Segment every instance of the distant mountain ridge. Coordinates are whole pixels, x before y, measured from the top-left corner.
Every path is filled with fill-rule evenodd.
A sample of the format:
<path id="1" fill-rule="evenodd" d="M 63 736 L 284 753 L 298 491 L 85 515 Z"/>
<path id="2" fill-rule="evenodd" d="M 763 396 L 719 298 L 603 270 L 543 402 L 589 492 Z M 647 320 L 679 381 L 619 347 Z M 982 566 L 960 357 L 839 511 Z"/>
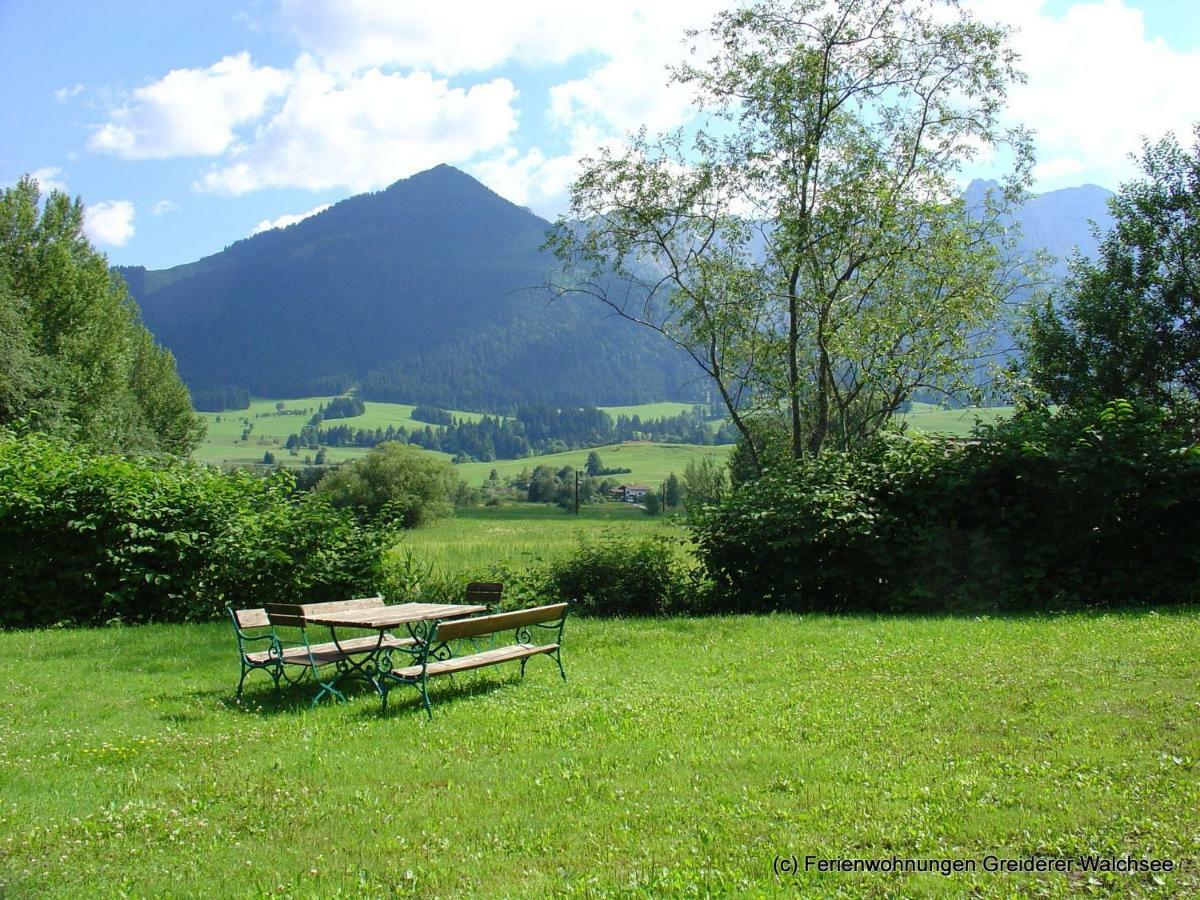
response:
<path id="1" fill-rule="evenodd" d="M 669 398 L 690 400 L 704 395 L 688 362 L 660 336 L 605 314 L 604 308 L 577 297 L 552 302 L 544 286 L 557 264 L 541 247 L 550 223 L 505 200 L 459 170 L 443 165 L 395 183 L 384 191 L 352 197 L 294 225 L 240 240 L 216 255 L 167 270 L 121 269 L 150 329 L 176 356 L 182 377 L 194 390 L 236 384 L 262 396 L 299 396 L 340 391 L 357 382 L 365 398 L 478 409 L 500 409 L 524 403 L 622 405 Z"/>
<path id="2" fill-rule="evenodd" d="M 666 399 L 700 399 L 706 393 L 694 365 L 659 335 L 608 314 L 602 305 L 578 297 L 556 301 L 542 288 L 558 264 L 542 247 L 550 223 L 506 200 L 459 170 L 442 164 L 375 193 L 354 196 L 296 224 L 240 240 L 219 253 L 167 270 L 119 267 L 141 309 L 146 325 L 176 356 L 181 376 L 194 391 L 236 386 L 265 397 L 337 393 L 359 383 L 363 398 L 484 410 L 510 409 L 525 402 L 558 405 L 623 405 Z M 1044 248 L 1064 260 L 1076 245 L 1086 254 L 1095 251 L 1088 220 L 1108 226 L 1107 190 L 1089 185 L 1034 196 L 1016 216 L 1023 230 L 1022 249 Z M 968 199 L 995 183 L 975 181 L 967 189 Z"/>
<path id="3" fill-rule="evenodd" d="M 1076 248 L 1086 256 L 1094 255 L 1097 245 L 1090 226 L 1093 220 L 1103 231 L 1112 225 L 1107 203 L 1113 192 L 1095 185 L 1087 184 L 1033 195 L 1013 218 L 1021 230 L 1019 251 L 1029 253 L 1038 249 L 1047 251 L 1058 260 L 1053 272 L 1060 277 L 1066 273 L 1066 263 Z M 997 182 L 977 179 L 971 182 L 965 193 L 968 206 L 980 199 L 987 190 L 1000 188 Z"/>

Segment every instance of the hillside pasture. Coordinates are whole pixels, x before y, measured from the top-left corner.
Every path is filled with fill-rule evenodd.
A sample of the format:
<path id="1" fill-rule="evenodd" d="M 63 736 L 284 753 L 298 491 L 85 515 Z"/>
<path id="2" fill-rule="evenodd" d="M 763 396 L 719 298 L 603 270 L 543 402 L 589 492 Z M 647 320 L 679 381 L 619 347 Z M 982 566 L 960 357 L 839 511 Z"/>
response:
<path id="1" fill-rule="evenodd" d="M 277 462 L 292 466 L 304 465 L 304 458 L 314 456 L 316 451 L 302 450 L 293 456 L 283 446 L 290 433 L 298 433 L 319 407 L 333 397 L 308 397 L 284 400 L 284 415 L 276 410 L 277 399 L 255 398 L 248 409 L 215 413 L 202 413 L 208 425 L 208 437 L 193 456 L 200 461 L 225 465 L 261 465 L 265 452 L 273 453 Z M 663 481 L 672 470 L 681 476 L 688 460 L 699 454 L 725 460 L 732 447 L 630 442 L 597 448 L 608 467 L 632 468 L 630 475 L 614 476 L 620 480 L 655 484 Z M 914 403 L 911 411 L 897 418 L 920 431 L 957 436 L 968 436 L 977 418 L 988 423 L 1012 412 L 1010 407 L 949 409 L 926 403 Z M 458 467 L 463 478 L 471 485 L 480 485 L 494 467 L 503 478 L 540 464 L 582 468 L 590 449 L 490 463 L 467 463 Z M 366 402 L 364 415 L 327 421 L 326 426 L 343 424 L 358 428 L 423 428 L 427 423 L 412 419 L 413 404 Z M 668 401 L 631 406 L 601 407 L 612 417 L 637 415 L 644 419 L 668 417 L 692 410 L 694 403 Z M 327 462 L 337 463 L 363 456 L 368 450 L 358 448 L 326 447 Z M 485 414 L 451 409 L 453 416 L 476 422 Z M 240 440 L 247 423 L 254 424 L 248 441 Z M 438 453 L 439 458 L 451 459 L 450 454 Z"/>
<path id="2" fill-rule="evenodd" d="M 706 456 L 723 462 L 732 450 L 732 445 L 663 444 L 648 442 L 626 442 L 594 448 L 607 468 L 629 468 L 631 473 L 608 476 L 619 483 L 643 483 L 656 487 L 673 472 L 682 477 L 689 460 Z M 501 479 L 514 476 L 526 469 L 532 470 L 539 465 L 547 465 L 556 470 L 568 465 L 583 471 L 591 448 L 512 460 L 499 460 L 488 463 L 464 463 L 456 467 L 468 484 L 476 486 L 488 478 L 494 468 Z"/>
<path id="3" fill-rule="evenodd" d="M 209 463 L 233 465 L 260 465 L 265 452 L 269 451 L 284 465 L 302 465 L 305 457 L 316 455 L 314 450 L 301 450 L 293 457 L 283 446 L 289 434 L 299 432 L 323 403 L 327 403 L 333 397 L 308 397 L 284 400 L 285 408 L 282 415 L 276 409 L 277 399 L 255 398 L 248 409 L 213 413 L 202 413 L 208 424 L 208 435 L 204 443 L 194 454 L 195 459 Z M 414 405 L 368 402 L 363 415 L 350 418 L 326 420 L 324 427 L 344 424 L 355 428 L 386 429 L 389 425 L 411 431 L 427 424 L 411 418 Z M 325 450 L 328 462 L 339 462 L 365 455 L 367 449 L 332 447 Z M 453 410 L 453 416 L 477 422 L 484 414 Z M 241 436 L 248 423 L 254 425 L 249 440 L 242 441 Z M 449 459 L 451 455 L 438 453 L 440 457 Z"/>
<path id="4" fill-rule="evenodd" d="M 227 623 L 0 633 L 0 879 L 0 896 L 26 897 L 276 896 L 503 897 L 1181 897 L 1198 895 L 1200 692 L 1194 649 L 1200 640 L 1200 615 L 1193 611 L 1023 618 L 859 618 L 784 615 L 655 620 L 568 620 L 564 642 L 565 684 L 551 663 L 534 659 L 522 681 L 511 664 L 431 685 L 434 718 L 427 720 L 413 692 L 396 691 L 387 716 L 369 691 L 353 693 L 348 704 L 306 709 L 312 685 L 294 691 L 277 709 L 261 674 L 239 706 L 233 695 L 238 675 L 233 636 Z M 1089 853 L 1173 861 L 1174 872 L 997 874 L 982 870 L 984 857 L 1074 859 Z M 974 860 L 976 871 L 953 874 L 822 873 L 803 865 L 806 854 L 824 858 Z M 778 860 L 794 856 L 801 870 L 778 874 Z"/>
<path id="5" fill-rule="evenodd" d="M 663 401 L 653 403 L 625 406 L 603 406 L 599 408 L 610 415 L 615 420 L 621 416 L 631 417 L 637 415 L 644 421 L 649 420 L 675 417 L 684 413 L 689 413 L 698 405 L 704 406 L 695 402 Z"/>
<path id="6" fill-rule="evenodd" d="M 289 434 L 298 433 L 321 406 L 333 397 L 286 398 L 282 414 L 276 410 L 277 399 L 255 398 L 248 409 L 201 414 L 207 422 L 208 435 L 193 455 L 197 460 L 211 464 L 245 466 L 261 465 L 265 452 L 272 452 L 277 462 L 289 466 L 302 466 L 306 457 L 314 457 L 316 451 L 300 449 L 295 456 L 283 447 Z M 727 453 L 729 448 L 692 447 L 688 445 L 660 445 L 638 442 L 599 448 L 600 453 L 619 453 L 624 462 L 614 461 L 606 465 L 633 468 L 633 479 L 661 481 L 672 471 L 681 474 L 693 451 L 703 453 Z M 359 428 L 403 427 L 409 431 L 428 425 L 412 418 L 413 405 L 367 401 L 362 416 L 325 421 L 324 427 L 343 425 Z M 559 468 L 568 464 L 583 468 L 589 449 L 539 457 L 460 465 L 462 476 L 469 484 L 480 485 L 494 466 L 505 476 L 519 473 L 525 466 L 545 463 Z M 615 419 L 617 415 L 639 415 L 646 419 L 677 415 L 692 409 L 691 403 L 664 402 L 636 406 L 603 408 Z M 367 449 L 347 447 L 327 447 L 326 458 L 329 463 L 339 463 L 366 455 Z M 486 414 L 450 409 L 452 416 L 468 421 L 478 421 Z M 248 423 L 254 426 L 247 442 L 240 439 Z M 449 461 L 450 454 L 427 450 Z"/>

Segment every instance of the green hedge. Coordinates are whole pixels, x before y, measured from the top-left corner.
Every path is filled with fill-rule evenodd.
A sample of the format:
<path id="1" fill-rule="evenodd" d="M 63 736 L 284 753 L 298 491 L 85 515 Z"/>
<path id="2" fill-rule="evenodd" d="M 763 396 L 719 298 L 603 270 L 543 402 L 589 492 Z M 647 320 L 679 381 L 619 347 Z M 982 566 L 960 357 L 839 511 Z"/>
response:
<path id="1" fill-rule="evenodd" d="M 582 537 L 571 554 L 548 563 L 539 559 L 524 566 L 493 565 L 484 570 L 448 572 L 418 558 L 410 548 L 403 551 L 388 568 L 386 586 L 389 593 L 417 600 L 441 601 L 448 597 L 462 596 L 468 581 L 498 581 L 504 584 L 503 608 L 517 609 L 563 601 L 572 602 L 573 614 L 604 617 L 684 614 L 706 610 L 707 586 L 699 579 L 699 572 L 680 548 L 681 540 L 664 535 L 629 537 L 607 529 L 600 536 Z"/>
<path id="2" fill-rule="evenodd" d="M 679 540 L 663 535 L 653 535 L 637 538 L 624 538 L 614 533 L 606 533 L 597 538 L 583 539 L 571 555 L 550 564 L 547 575 L 552 599 L 573 601 L 579 614 L 600 616 L 633 616 L 679 614 L 700 611 L 703 591 L 696 581 L 695 574 L 678 551 Z"/>
<path id="3" fill-rule="evenodd" d="M 964 446 L 926 438 L 893 436 L 880 439 L 853 455 L 828 454 L 746 485 L 695 523 L 699 556 L 718 589 L 713 604 L 723 609 L 928 612 L 1058 608 L 1070 605 L 1173 604 L 1200 600 L 1200 449 L 1156 412 L 1118 401 L 1092 412 L 1033 412 L 977 431 L 977 440 Z"/>
<path id="4" fill-rule="evenodd" d="M 0 432 L 0 626 L 21 627 L 67 623 L 136 622 L 206 620 L 220 615 L 224 605 L 259 606 L 266 602 L 338 599 L 371 591 L 380 581 L 382 552 L 392 539 L 390 532 L 357 523 L 351 511 L 336 510 L 318 496 L 294 496 L 292 477 L 282 473 L 263 480 L 244 473 L 231 474 L 177 459 L 130 458 L 97 453 L 42 435 L 17 436 Z"/>

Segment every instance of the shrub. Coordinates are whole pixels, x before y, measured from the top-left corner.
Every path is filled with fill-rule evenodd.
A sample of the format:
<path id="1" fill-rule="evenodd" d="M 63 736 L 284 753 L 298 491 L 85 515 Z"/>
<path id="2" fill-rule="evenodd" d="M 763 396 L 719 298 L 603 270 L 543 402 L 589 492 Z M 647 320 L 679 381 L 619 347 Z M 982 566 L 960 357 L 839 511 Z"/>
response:
<path id="1" fill-rule="evenodd" d="M 379 445 L 364 457 L 342 465 L 325 476 L 316 486 L 316 491 L 338 508 L 353 508 L 364 520 L 382 515 L 404 527 L 415 527 L 450 513 L 452 498 L 460 479 L 451 465 L 413 446 L 396 442 L 387 442 Z"/>
<path id="2" fill-rule="evenodd" d="M 1032 412 L 977 430 L 976 440 L 961 447 L 928 438 L 892 436 L 875 440 L 854 454 L 827 453 L 745 485 L 718 507 L 708 509 L 694 524 L 699 556 L 730 609 L 925 611 L 1022 609 L 1071 604 L 1184 603 L 1200 597 L 1200 451 L 1156 412 L 1117 401 L 1099 410 L 1060 413 Z"/>
<path id="3" fill-rule="evenodd" d="M 571 556 L 550 565 L 549 583 L 554 599 L 575 601 L 577 612 L 588 615 L 612 616 L 621 615 L 654 615 L 701 611 L 700 592 L 692 572 L 678 552 L 679 541 L 662 534 L 635 539 L 623 538 L 607 531 L 599 538 L 583 539 Z"/>
<path id="4" fill-rule="evenodd" d="M 295 496 L 293 479 L 283 472 L 262 480 L 245 473 L 229 474 L 178 459 L 129 458 L 92 452 L 48 436 L 0 434 L 0 625 L 25 627 L 66 622 L 84 624 L 118 619 L 133 622 L 203 620 L 220 615 L 224 605 L 257 606 L 269 601 L 325 600 L 362 594 L 378 584 L 383 549 L 393 540 L 385 530 L 360 525 L 351 514 L 310 495 Z"/>

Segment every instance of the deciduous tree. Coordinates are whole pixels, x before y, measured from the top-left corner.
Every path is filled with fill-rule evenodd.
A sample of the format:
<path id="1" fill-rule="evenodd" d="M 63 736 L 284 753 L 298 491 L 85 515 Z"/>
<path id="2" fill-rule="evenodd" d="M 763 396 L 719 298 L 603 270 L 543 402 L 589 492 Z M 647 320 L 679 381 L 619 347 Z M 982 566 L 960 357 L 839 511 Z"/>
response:
<path id="1" fill-rule="evenodd" d="M 1003 254 L 1004 214 L 1021 199 L 1032 162 L 1028 134 L 999 124 L 1009 86 L 1021 79 L 1006 28 L 980 22 L 952 0 L 772 0 L 721 13 L 704 36 L 715 50 L 709 58 L 674 67 L 671 80 L 692 90 L 706 117 L 695 132 L 632 136 L 629 146 L 588 159 L 571 192 L 571 207 L 549 241 L 565 266 L 560 291 L 592 294 L 627 318 L 656 329 L 683 348 L 712 379 L 736 427 L 749 439 L 756 417 L 784 415 L 791 454 L 797 457 L 834 445 L 848 447 L 882 427 L 896 408 L 919 389 L 951 391 L 966 385 L 1005 299 L 1016 289 L 1020 272 Z M 968 209 L 958 186 L 964 165 L 1001 147 L 1011 165 L 1000 190 Z M 756 442 L 746 441 L 757 467 Z"/>
<path id="2" fill-rule="evenodd" d="M 1164 405 L 1200 402 L 1200 125 L 1194 125 L 1195 140 L 1189 153 L 1172 136 L 1144 145 L 1140 163 L 1143 176 L 1123 184 L 1110 203 L 1115 225 L 1105 233 L 1096 232 L 1100 248 L 1095 262 L 1076 254 L 1059 307 L 1050 300 L 1033 315 L 1024 358 L 1033 385 L 1058 404 L 1087 405 L 1117 398 L 1141 399 Z"/>
<path id="3" fill-rule="evenodd" d="M 120 277 L 110 273 L 106 258 L 94 249 L 83 233 L 83 204 L 55 190 L 42 202 L 36 180 L 26 177 L 0 193 L 0 372 L 0 424 L 20 415 L 34 427 L 109 448 L 124 450 L 160 450 L 188 454 L 204 436 L 204 421 L 194 414 L 187 392 L 177 376 L 173 356 L 156 343 L 140 321 L 136 307 Z"/>

